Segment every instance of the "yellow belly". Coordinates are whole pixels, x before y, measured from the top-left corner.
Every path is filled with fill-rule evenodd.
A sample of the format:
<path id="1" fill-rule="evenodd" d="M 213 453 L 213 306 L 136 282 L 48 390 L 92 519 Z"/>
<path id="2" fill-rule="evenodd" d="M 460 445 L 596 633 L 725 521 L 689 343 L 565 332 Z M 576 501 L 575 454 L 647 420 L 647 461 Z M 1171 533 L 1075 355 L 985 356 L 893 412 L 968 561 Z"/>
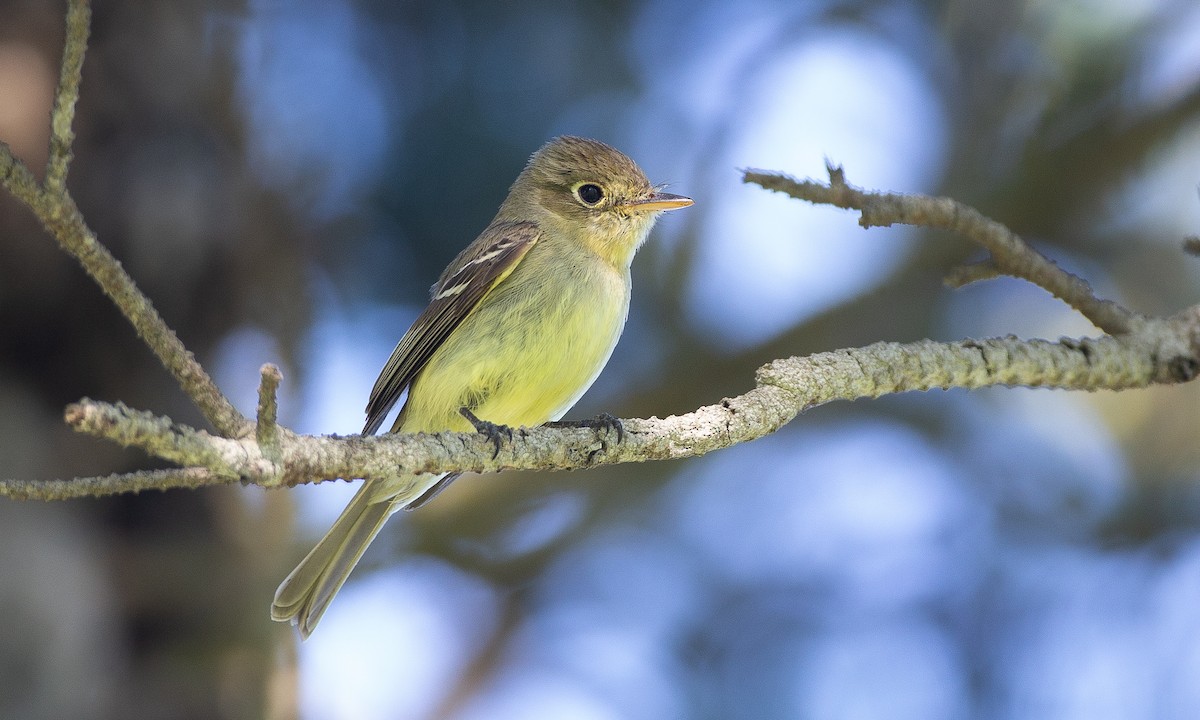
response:
<path id="1" fill-rule="evenodd" d="M 623 328 L 629 304 L 628 273 L 608 267 L 576 271 L 561 265 L 555 273 L 537 272 L 540 258 L 526 258 L 503 283 L 493 290 L 436 351 L 411 385 L 408 400 L 393 429 L 407 432 L 452 430 L 467 431 L 473 429 L 458 411 L 467 406 L 481 419 L 508 426 L 534 426 L 561 417 L 585 392 L 607 362 Z"/>

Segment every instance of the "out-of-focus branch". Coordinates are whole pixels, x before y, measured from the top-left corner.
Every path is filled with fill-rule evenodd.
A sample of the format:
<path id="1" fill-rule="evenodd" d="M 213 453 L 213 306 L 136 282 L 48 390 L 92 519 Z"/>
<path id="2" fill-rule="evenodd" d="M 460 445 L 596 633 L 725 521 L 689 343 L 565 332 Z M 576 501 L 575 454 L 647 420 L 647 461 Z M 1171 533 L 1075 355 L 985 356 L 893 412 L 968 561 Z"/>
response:
<path id="1" fill-rule="evenodd" d="M 90 10 L 86 0 L 72 0 L 68 6 L 66 36 L 61 73 L 52 113 L 50 153 L 45 182 L 39 183 L 32 172 L 14 156 L 7 145 L 0 141 L 0 184 L 28 207 L 62 248 L 77 260 L 131 323 L 138 334 L 213 426 L 224 435 L 235 436 L 253 431 L 253 425 L 237 411 L 157 312 L 153 305 L 119 263 L 90 230 L 65 185 L 72 151 L 73 133 L 71 126 L 78 97 L 81 68 L 87 45 Z"/>
<path id="2" fill-rule="evenodd" d="M 65 194 L 65 184 L 74 141 L 73 122 L 76 105 L 78 101 L 83 62 L 86 52 L 90 27 L 90 3 L 86 0 L 72 0 L 68 4 L 66 19 L 66 39 L 59 80 L 51 116 L 51 132 L 48 163 L 44 187 L 52 196 Z"/>
<path id="3" fill-rule="evenodd" d="M 119 474 L 100 477 L 75 478 L 68 480 L 0 480 L 0 494 L 16 500 L 39 500 L 46 501 L 63 500 L 156 490 L 196 488 L 234 482 L 230 479 L 221 477 L 203 466 Z"/>
<path id="4" fill-rule="evenodd" d="M 826 183 L 810 180 L 801 181 L 780 173 L 751 170 L 745 172 L 743 180 L 817 204 L 824 204 L 860 211 L 860 224 L 865 228 L 902 224 L 949 230 L 960 234 L 985 248 L 991 254 L 988 263 L 952 274 L 947 280 L 954 286 L 1003 274 L 1025 279 L 1045 289 L 1074 308 L 1105 332 L 1115 334 L 1129 332 L 1144 318 L 1113 302 L 1098 298 L 1085 280 L 1066 271 L 1033 249 L 1007 227 L 950 198 L 865 191 L 846 183 L 843 169 L 829 165 L 830 182 Z"/>

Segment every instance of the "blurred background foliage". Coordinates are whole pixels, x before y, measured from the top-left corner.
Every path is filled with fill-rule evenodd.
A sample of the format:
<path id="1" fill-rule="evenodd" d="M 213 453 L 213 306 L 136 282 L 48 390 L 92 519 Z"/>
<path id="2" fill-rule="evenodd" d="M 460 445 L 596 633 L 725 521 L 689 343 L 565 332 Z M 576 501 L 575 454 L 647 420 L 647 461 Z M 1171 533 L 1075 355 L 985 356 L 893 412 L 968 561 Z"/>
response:
<path id="1" fill-rule="evenodd" d="M 845 165 L 850 182 L 881 189 L 951 195 L 1002 221 L 1109 296 L 1146 313 L 1167 313 L 1200 300 L 1200 272 L 1178 245 L 1200 225 L 1200 8 L 1189 0 L 878 1 L 558 2 L 201 1 L 97 3 L 69 183 L 87 219 L 237 403 L 250 412 L 260 363 L 284 367 L 283 420 L 302 432 L 356 433 L 370 384 L 443 266 L 487 223 L 528 154 L 556 133 L 592 135 L 620 147 L 698 205 L 664 219 L 636 263 L 632 319 L 607 370 L 571 416 L 675 414 L 749 388 L 754 368 L 772 358 L 882 341 L 1014 334 L 1055 338 L 1097 331 L 1036 288 L 1006 279 L 951 292 L 939 285 L 946 269 L 979 256 L 958 237 L 899 229 L 862 231 L 849 214 L 800 204 L 741 184 L 736 168 L 753 166 L 819 177 L 825 157 Z M 271 592 L 354 490 L 344 482 L 275 493 L 236 487 L 51 504 L 0 502 L 0 716 L 30 718 L 666 718 L 1190 718 L 1200 716 L 1200 489 L 1196 386 L 1089 395 L 1015 389 L 940 392 L 818 408 L 770 438 L 694 461 L 566 473 L 464 478 L 425 510 L 394 519 L 309 643 L 267 620 Z M 143 456 L 67 432 L 61 408 L 82 396 L 121 401 L 195 425 L 203 422 L 104 297 L 7 195 L 0 198 L 0 475 L 27 478 L 106 474 L 151 466 Z M 34 167 L 43 164 L 64 9 L 56 1 L 0 1 L 0 137 Z"/>

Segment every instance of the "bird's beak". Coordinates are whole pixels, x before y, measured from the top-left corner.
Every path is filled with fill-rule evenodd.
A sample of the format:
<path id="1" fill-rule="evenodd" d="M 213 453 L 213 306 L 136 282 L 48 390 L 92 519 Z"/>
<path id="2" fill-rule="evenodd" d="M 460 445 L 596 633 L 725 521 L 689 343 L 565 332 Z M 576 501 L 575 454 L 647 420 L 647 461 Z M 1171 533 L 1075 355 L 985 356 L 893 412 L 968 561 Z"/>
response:
<path id="1" fill-rule="evenodd" d="M 653 212 L 671 210 L 685 207 L 695 204 L 691 198 L 684 196 L 661 192 L 655 192 L 643 198 L 624 204 L 624 207 L 636 212 Z"/>

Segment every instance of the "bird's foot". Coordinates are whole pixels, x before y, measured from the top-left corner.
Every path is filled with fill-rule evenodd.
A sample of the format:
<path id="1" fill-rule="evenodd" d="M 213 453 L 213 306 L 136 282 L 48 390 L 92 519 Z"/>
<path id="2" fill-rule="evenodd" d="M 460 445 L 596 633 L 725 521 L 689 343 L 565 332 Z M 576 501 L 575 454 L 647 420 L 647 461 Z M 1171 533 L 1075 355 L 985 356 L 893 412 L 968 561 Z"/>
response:
<path id="1" fill-rule="evenodd" d="M 493 460 L 498 456 L 501 446 L 502 435 L 511 443 L 513 436 L 513 431 L 511 427 L 490 422 L 479 418 L 467 407 L 462 407 L 459 411 L 474 427 L 477 432 L 486 436 L 494 444 Z"/>

